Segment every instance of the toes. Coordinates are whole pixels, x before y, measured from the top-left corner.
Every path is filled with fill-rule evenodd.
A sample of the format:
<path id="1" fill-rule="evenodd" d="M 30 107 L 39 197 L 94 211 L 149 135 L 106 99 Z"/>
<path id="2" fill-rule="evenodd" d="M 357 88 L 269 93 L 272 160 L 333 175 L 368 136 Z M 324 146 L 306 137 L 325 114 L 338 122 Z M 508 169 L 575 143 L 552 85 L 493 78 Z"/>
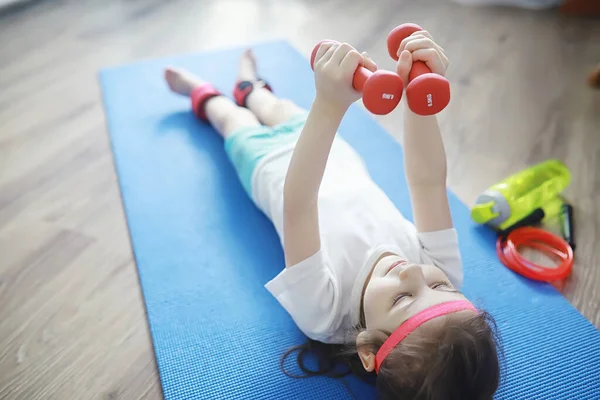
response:
<path id="1" fill-rule="evenodd" d="M 256 80 L 256 75 L 257 69 L 256 64 L 255 57 L 252 49 L 248 48 L 243 53 L 240 59 L 238 78 L 242 80 Z"/>
<path id="2" fill-rule="evenodd" d="M 169 67 L 167 67 L 164 71 L 165 78 L 168 80 L 169 79 L 175 76 L 175 71 L 173 68 Z"/>
<path id="3" fill-rule="evenodd" d="M 177 79 L 178 75 L 177 71 L 172 68 L 166 68 L 164 72 L 164 76 L 167 83 L 172 87 Z"/>
<path id="4" fill-rule="evenodd" d="M 167 67 L 165 70 L 165 78 L 169 81 L 174 81 L 180 79 L 184 74 L 182 71 L 172 67 Z"/>
<path id="5" fill-rule="evenodd" d="M 249 48 L 245 50 L 243 55 L 243 59 L 248 61 L 250 62 L 252 66 L 256 67 L 256 59 L 253 50 L 250 48 Z"/>

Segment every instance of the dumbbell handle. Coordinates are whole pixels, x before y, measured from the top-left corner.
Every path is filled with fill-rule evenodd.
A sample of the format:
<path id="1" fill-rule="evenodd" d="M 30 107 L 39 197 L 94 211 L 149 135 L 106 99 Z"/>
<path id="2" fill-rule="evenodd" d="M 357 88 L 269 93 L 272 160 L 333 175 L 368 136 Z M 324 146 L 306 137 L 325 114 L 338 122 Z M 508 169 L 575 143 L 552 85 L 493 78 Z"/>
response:
<path id="1" fill-rule="evenodd" d="M 360 92 L 362 92 L 365 84 L 368 79 L 373 75 L 373 73 L 367 69 L 361 66 L 359 66 L 356 70 L 353 76 L 353 85 L 354 89 Z"/>
<path id="2" fill-rule="evenodd" d="M 409 83 L 419 76 L 433 72 L 427 66 L 425 62 L 421 61 L 415 61 L 412 65 L 411 70 L 409 73 Z"/>
<path id="3" fill-rule="evenodd" d="M 353 86 L 356 91 L 363 92 L 364 84 L 373 73 L 367 69 L 361 66 L 359 66 L 356 70 L 353 76 Z M 321 45 L 325 43 L 336 43 L 333 41 L 329 40 L 325 40 L 318 43 L 314 48 L 312 52 L 311 57 L 310 64 L 312 69 L 314 70 L 314 65 L 316 54 Z"/>

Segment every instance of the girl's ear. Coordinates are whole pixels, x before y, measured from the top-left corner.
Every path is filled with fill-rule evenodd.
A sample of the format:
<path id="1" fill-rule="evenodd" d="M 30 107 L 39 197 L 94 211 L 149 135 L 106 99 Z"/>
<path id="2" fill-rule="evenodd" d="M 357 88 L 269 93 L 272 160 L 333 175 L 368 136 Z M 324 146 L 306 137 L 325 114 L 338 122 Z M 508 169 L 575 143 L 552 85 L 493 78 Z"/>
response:
<path id="1" fill-rule="evenodd" d="M 374 350 L 373 347 L 371 335 L 366 331 L 361 331 L 358 335 L 356 339 L 356 345 L 358 354 L 361 361 L 364 369 L 368 372 L 372 372 L 375 368 L 375 355 L 372 351 Z"/>

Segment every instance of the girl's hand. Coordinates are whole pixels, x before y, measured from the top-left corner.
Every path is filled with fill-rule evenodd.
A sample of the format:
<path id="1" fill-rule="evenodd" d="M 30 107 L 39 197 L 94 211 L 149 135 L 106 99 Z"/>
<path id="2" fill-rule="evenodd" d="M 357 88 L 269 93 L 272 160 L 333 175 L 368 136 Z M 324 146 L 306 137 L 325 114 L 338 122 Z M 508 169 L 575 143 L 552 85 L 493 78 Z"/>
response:
<path id="1" fill-rule="evenodd" d="M 397 72 L 407 86 L 408 85 L 409 75 L 412 65 L 414 61 L 424 61 L 432 72 L 444 76 L 449 65 L 449 61 L 444 52 L 443 48 L 436 44 L 430 34 L 426 31 L 418 31 L 403 40 L 398 51 L 399 58 L 397 66 Z"/>
<path id="2" fill-rule="evenodd" d="M 374 62 L 370 59 L 366 53 L 361 54 L 355 49 L 347 43 L 338 43 L 326 42 L 321 45 L 316 54 L 314 64 L 315 82 L 317 94 L 317 99 L 330 105 L 344 109 L 348 108 L 351 104 L 360 99 L 361 94 L 353 88 L 352 82 L 354 73 L 360 65 L 375 73 L 377 67 Z"/>

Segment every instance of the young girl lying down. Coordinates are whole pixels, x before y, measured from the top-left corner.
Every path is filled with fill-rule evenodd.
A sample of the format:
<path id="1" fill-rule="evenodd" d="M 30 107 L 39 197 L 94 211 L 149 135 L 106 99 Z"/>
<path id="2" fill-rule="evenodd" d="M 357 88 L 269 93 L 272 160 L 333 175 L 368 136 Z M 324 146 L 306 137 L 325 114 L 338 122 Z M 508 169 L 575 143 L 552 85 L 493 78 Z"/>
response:
<path id="1" fill-rule="evenodd" d="M 312 344 L 328 349 L 327 354 L 347 362 L 352 371 L 360 375 L 375 375 L 378 392 L 382 399 L 491 399 L 498 386 L 500 373 L 495 331 L 489 314 L 475 309 L 460 291 L 463 275 L 457 237 L 450 214 L 446 189 L 446 156 L 436 116 L 421 117 L 404 107 L 404 167 L 414 214 L 414 224 L 408 221 L 370 177 L 360 156 L 336 132 L 347 110 L 361 96 L 352 87 L 353 74 L 359 64 L 373 71 L 377 68 L 370 59 L 347 44 L 324 43 L 319 49 L 315 59 L 316 96 L 308 112 L 288 100 L 277 98 L 267 83 L 257 76 L 254 56 L 249 49 L 242 57 L 233 103 L 208 83 L 187 72 L 170 68 L 166 70 L 166 82 L 174 92 L 190 97 L 193 110 L 200 120 L 209 123 L 223 136 L 225 149 L 247 193 L 272 222 L 283 244 L 286 268 L 265 286 L 287 311 Z M 399 50 L 398 73 L 406 83 L 413 60 L 424 60 L 434 73 L 445 74 L 448 58 L 427 32 L 420 31 L 405 39 Z M 323 374 L 335 375 L 329 370 Z"/>

